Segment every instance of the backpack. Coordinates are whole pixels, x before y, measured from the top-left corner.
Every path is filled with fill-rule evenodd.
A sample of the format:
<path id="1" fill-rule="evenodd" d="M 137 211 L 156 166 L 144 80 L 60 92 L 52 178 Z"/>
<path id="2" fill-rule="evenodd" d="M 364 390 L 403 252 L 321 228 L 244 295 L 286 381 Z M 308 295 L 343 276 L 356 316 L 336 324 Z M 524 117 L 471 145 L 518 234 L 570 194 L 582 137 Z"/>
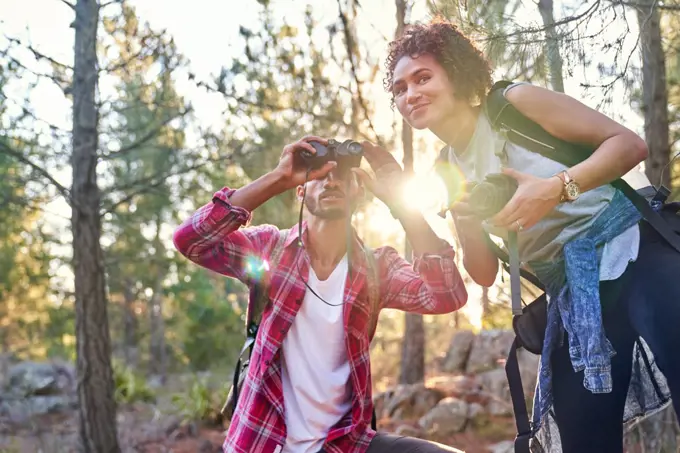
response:
<path id="1" fill-rule="evenodd" d="M 513 329 L 516 336 L 509 351 L 505 369 L 509 385 L 517 431 L 515 453 L 529 453 L 532 432 L 521 379 L 517 355 L 518 348 L 522 348 L 536 355 L 541 355 L 547 321 L 547 300 L 545 292 L 534 301 L 522 307 L 520 277 L 528 281 L 541 290 L 546 291 L 537 277 L 524 269 L 520 268 L 515 236 L 508 238 L 508 253 L 499 247 L 486 233 L 486 241 L 510 275 L 513 310 Z M 588 158 L 596 148 L 568 142 L 553 136 L 535 122 L 526 117 L 507 100 L 504 94 L 505 89 L 514 82 L 500 80 L 493 85 L 483 106 L 493 129 L 504 136 L 507 140 L 562 164 L 570 168 Z M 675 214 L 679 209 L 678 203 L 665 204 L 670 191 L 664 187 L 646 187 L 637 191 L 621 178 L 609 183 L 624 194 L 638 210 L 646 222 L 680 254 L 680 218 Z"/>
<path id="2" fill-rule="evenodd" d="M 232 384 L 225 402 L 220 412 L 226 420 L 231 420 L 237 405 L 239 393 L 242 385 L 247 376 L 249 362 L 256 339 L 263 312 L 269 300 L 269 279 L 265 279 L 255 284 L 251 290 L 246 313 L 246 339 L 239 354 L 233 377 Z M 379 311 L 379 278 L 378 269 L 373 250 L 364 245 L 363 249 L 368 265 L 367 286 L 370 309 L 369 330 L 369 340 L 373 338 L 377 326 Z M 280 235 L 272 251 L 269 263 L 270 271 L 278 265 L 289 230 L 284 230 Z M 372 429 L 376 430 L 377 420 L 374 408 L 371 424 Z"/>

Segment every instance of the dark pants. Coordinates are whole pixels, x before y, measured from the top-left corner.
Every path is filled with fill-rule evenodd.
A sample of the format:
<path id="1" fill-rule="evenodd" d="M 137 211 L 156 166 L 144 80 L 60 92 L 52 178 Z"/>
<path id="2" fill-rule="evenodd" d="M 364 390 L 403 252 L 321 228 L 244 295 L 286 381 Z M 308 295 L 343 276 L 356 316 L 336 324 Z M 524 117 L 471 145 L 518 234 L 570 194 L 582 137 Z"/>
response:
<path id="1" fill-rule="evenodd" d="M 389 434 L 378 433 L 373 440 L 368 448 L 367 453 L 464 453 L 457 449 L 440 444 L 416 438 L 400 436 Z"/>
<path id="2" fill-rule="evenodd" d="M 672 395 L 675 412 L 680 415 L 680 254 L 676 251 L 643 222 L 641 230 L 641 245 L 638 259 L 629 265 L 623 276 L 616 281 L 602 282 L 600 289 L 604 329 L 617 354 L 612 359 L 613 392 L 605 394 L 593 394 L 583 387 L 583 372 L 574 373 L 566 344 L 554 353 L 552 360 L 555 417 L 558 425 L 564 453 L 578 452 L 583 453 L 595 452 L 618 453 L 623 451 L 623 427 L 622 420 L 632 369 L 633 349 L 636 337 L 641 336 L 648 344 L 659 368 L 666 377 Z"/>

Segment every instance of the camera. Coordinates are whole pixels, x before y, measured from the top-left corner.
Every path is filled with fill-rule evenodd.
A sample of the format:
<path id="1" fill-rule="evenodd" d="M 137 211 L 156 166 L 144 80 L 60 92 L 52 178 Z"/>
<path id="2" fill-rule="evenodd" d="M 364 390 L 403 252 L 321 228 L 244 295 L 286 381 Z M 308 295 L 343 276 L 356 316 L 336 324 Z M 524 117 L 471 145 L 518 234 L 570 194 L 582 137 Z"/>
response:
<path id="1" fill-rule="evenodd" d="M 301 151 L 299 155 L 304 165 L 311 170 L 318 169 L 328 162 L 333 161 L 337 162 L 337 167 L 338 171 L 341 175 L 345 175 L 352 167 L 359 167 L 364 152 L 363 147 L 360 143 L 352 140 L 346 140 L 342 142 L 334 139 L 329 139 L 327 146 L 315 141 L 310 141 L 311 146 L 316 150 L 316 155 L 306 150 Z"/>
<path id="2" fill-rule="evenodd" d="M 494 173 L 486 176 L 486 178 L 481 182 L 473 185 L 470 191 L 468 203 L 472 210 L 474 215 L 481 219 L 487 219 L 498 213 L 510 200 L 516 191 L 518 186 L 516 179 L 510 176 L 499 173 Z"/>
<path id="3" fill-rule="evenodd" d="M 481 219 L 485 220 L 497 214 L 509 201 L 517 190 L 518 184 L 516 180 L 510 176 L 500 173 L 494 173 L 486 176 L 482 182 L 468 184 L 469 193 L 468 204 L 472 214 Z M 449 199 L 454 200 L 458 199 L 458 193 L 452 193 L 450 187 L 447 187 L 449 191 Z M 440 217 L 445 217 L 448 207 L 439 213 Z"/>

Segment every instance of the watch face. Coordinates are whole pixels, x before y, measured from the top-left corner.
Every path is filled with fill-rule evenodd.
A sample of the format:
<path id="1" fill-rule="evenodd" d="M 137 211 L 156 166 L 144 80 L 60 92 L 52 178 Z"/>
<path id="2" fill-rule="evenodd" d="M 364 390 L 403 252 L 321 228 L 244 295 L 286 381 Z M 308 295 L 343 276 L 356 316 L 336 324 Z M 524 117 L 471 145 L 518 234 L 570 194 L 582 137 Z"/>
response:
<path id="1" fill-rule="evenodd" d="M 565 186 L 566 197 L 570 200 L 574 200 L 578 198 L 580 195 L 580 188 L 577 184 L 572 181 Z"/>

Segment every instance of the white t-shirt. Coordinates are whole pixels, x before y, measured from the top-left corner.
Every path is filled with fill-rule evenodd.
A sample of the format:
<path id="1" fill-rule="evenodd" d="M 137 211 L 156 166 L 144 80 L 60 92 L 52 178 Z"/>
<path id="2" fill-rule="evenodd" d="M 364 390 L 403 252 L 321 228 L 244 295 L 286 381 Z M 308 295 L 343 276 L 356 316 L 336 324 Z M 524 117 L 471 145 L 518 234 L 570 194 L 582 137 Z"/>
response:
<path id="1" fill-rule="evenodd" d="M 282 453 L 316 453 L 322 448 L 330 428 L 338 422 L 351 408 L 351 396 L 350 367 L 347 352 L 343 322 L 343 296 L 348 270 L 347 256 L 345 256 L 325 281 L 320 281 L 311 267 L 307 284 L 329 304 L 324 303 L 308 289 L 301 306 L 282 344 L 282 379 L 287 437 Z"/>

